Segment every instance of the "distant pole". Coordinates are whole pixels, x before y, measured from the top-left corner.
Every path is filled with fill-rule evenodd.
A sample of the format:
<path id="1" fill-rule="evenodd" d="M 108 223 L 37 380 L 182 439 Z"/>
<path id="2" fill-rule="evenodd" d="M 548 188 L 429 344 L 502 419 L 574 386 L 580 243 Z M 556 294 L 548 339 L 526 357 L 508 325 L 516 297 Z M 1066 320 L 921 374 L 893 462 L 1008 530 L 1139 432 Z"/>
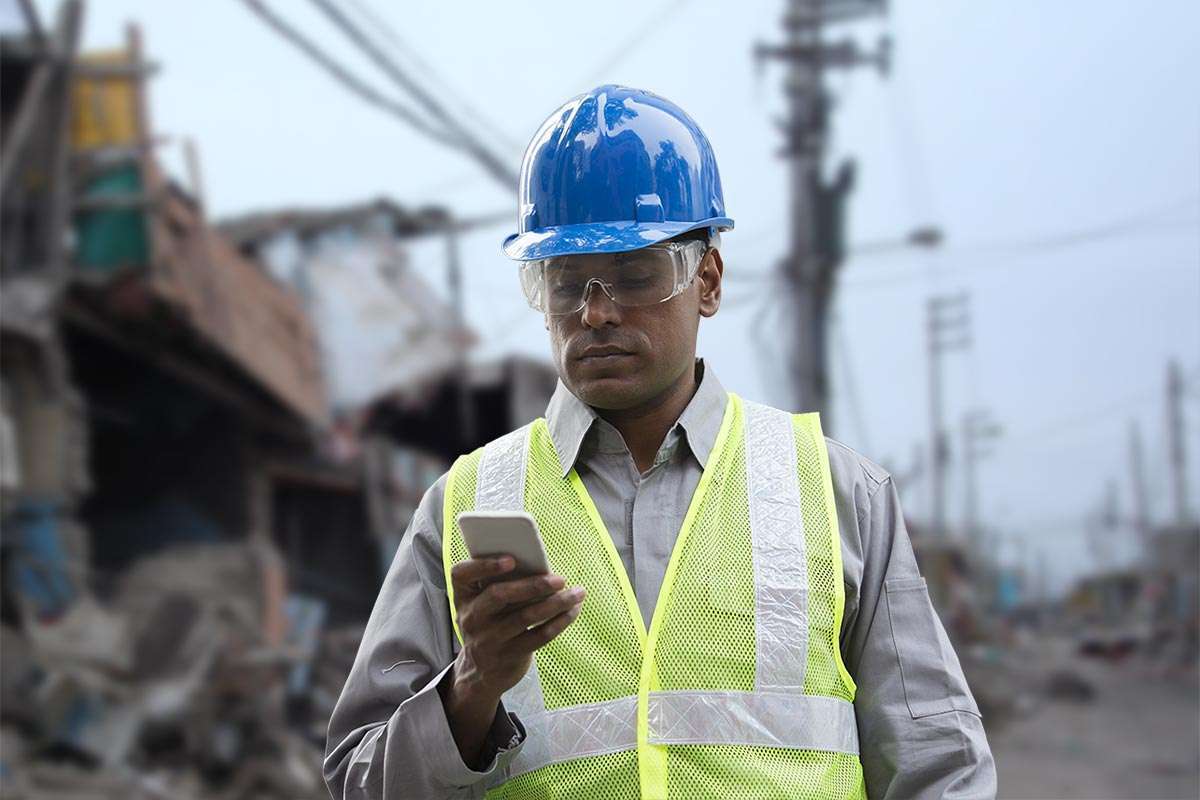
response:
<path id="1" fill-rule="evenodd" d="M 1017 579 L 1023 600 L 1032 601 L 1034 594 L 1034 588 L 1029 574 L 1030 570 L 1028 565 L 1029 543 L 1023 534 L 1016 534 L 1012 538 L 1016 545 L 1017 553 Z"/>
<path id="2" fill-rule="evenodd" d="M 1169 365 L 1167 382 L 1168 418 L 1168 434 L 1172 483 L 1172 489 L 1175 523 L 1181 527 L 1189 522 L 1189 509 L 1187 491 L 1185 438 L 1185 428 L 1183 414 L 1183 403 L 1184 385 L 1178 360 L 1172 360 Z"/>
<path id="3" fill-rule="evenodd" d="M 201 218 L 207 218 L 207 206 L 205 190 L 199 155 L 194 140 L 189 137 L 183 140 L 183 150 L 188 178 L 189 186 L 192 192 L 193 198 L 200 210 Z"/>
<path id="4" fill-rule="evenodd" d="M 963 427 L 962 457 L 964 476 L 964 533 L 968 543 L 975 544 L 979 524 L 978 519 L 978 492 L 976 482 L 976 447 L 974 439 L 974 421 L 973 412 L 969 412 L 964 416 Z"/>
<path id="5" fill-rule="evenodd" d="M 1048 560 L 1044 549 L 1039 547 L 1036 552 L 1036 567 L 1037 589 L 1038 600 L 1044 614 L 1044 606 L 1048 603 L 1050 594 L 1048 570 Z"/>
<path id="6" fill-rule="evenodd" d="M 976 472 L 978 461 L 991 454 L 983 448 L 988 442 L 998 438 L 1002 430 L 1000 426 L 990 420 L 986 410 L 975 409 L 964 414 L 962 425 L 962 440 L 964 480 L 964 530 L 968 542 L 977 548 L 982 552 L 984 543 L 978 515 L 978 488 Z"/>
<path id="7" fill-rule="evenodd" d="M 836 273 L 844 255 L 843 224 L 845 200 L 854 184 L 854 165 L 844 161 L 833 183 L 826 183 L 821 176 L 831 102 L 823 80 L 827 68 L 848 68 L 871 63 L 884 70 L 889 60 L 889 43 L 883 42 L 877 51 L 864 54 L 851 39 L 829 44 L 821 38 L 825 25 L 884 11 L 883 2 L 851 2 L 832 6 L 823 0 L 789 0 L 782 22 L 785 36 L 783 45 L 757 45 L 756 57 L 760 63 L 768 59 L 785 62 L 787 69 L 784 85 L 787 114 L 781 126 L 784 136 L 783 154 L 789 161 L 790 219 L 789 252 L 780 263 L 795 322 L 788 360 L 788 376 L 793 389 L 793 408 L 820 412 L 825 432 L 833 431 L 829 398 L 828 314 Z"/>
<path id="8" fill-rule="evenodd" d="M 964 292 L 956 295 L 931 297 L 927 302 L 927 336 L 929 385 L 931 505 L 931 536 L 936 539 L 945 539 L 945 468 L 949 457 L 943 418 L 941 358 L 946 351 L 969 347 L 969 296 Z"/>
<path id="9" fill-rule="evenodd" d="M 458 410 L 460 442 L 464 448 L 473 447 L 476 435 L 470 390 L 464 303 L 459 246 L 460 225 L 457 220 L 452 220 L 446 231 L 447 261 L 447 280 L 452 300 L 454 319 L 454 341 L 456 388 Z"/>
<path id="10" fill-rule="evenodd" d="M 1143 557 L 1149 557 L 1150 522 L 1142 445 L 1139 427 L 1136 421 L 1131 421 L 1129 428 L 1130 437 L 1129 442 L 1130 472 L 1134 523 L 1139 539 L 1139 543 L 1143 550 Z"/>
<path id="11" fill-rule="evenodd" d="M 1116 480 L 1109 479 L 1106 483 L 1104 494 L 1096 526 L 1089 539 L 1093 557 L 1101 573 L 1111 567 L 1112 544 L 1120 523 L 1119 493 Z"/>

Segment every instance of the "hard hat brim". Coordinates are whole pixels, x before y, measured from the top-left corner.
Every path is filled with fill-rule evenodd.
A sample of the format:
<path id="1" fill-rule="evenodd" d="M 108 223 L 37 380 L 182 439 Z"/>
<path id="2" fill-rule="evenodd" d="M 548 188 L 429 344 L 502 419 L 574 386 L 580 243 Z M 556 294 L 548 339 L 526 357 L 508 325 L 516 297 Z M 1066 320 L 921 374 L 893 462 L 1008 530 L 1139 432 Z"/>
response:
<path id="1" fill-rule="evenodd" d="M 633 221 L 622 221 L 599 223 L 586 223 L 544 228 L 511 235 L 504 240 L 502 250 L 511 260 L 529 261 L 558 256 L 576 254 L 625 252 L 645 247 L 700 228 L 715 227 L 722 231 L 734 228 L 733 219 L 725 217 L 713 217 L 698 221 L 637 222 Z"/>

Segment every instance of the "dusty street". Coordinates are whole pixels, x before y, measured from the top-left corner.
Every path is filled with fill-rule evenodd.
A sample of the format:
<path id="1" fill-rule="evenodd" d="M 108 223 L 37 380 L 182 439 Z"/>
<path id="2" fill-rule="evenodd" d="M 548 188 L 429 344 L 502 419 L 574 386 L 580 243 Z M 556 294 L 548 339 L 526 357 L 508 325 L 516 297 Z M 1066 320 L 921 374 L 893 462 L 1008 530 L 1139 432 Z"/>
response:
<path id="1" fill-rule="evenodd" d="M 1196 670 L 1168 677 L 1141 663 L 1116 666 L 1078 661 L 1072 666 L 1097 689 L 1092 702 L 1051 701 L 1027 716 L 1012 720 L 989 735 L 998 766 L 999 797 L 1032 799 L 1087 798 L 1091 800 L 1200 798 L 1200 695 Z"/>

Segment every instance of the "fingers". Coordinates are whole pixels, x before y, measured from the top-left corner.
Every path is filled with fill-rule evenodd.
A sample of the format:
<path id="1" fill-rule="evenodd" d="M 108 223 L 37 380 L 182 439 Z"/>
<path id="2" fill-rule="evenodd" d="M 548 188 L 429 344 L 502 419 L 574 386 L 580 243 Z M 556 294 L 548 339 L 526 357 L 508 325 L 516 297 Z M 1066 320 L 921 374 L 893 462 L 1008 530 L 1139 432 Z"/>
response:
<path id="1" fill-rule="evenodd" d="M 451 569 L 451 580 L 456 594 L 463 595 L 472 595 L 477 594 L 485 588 L 488 581 L 512 570 L 515 566 L 515 559 L 509 555 L 479 559 L 468 559 L 454 564 Z"/>
<path id="2" fill-rule="evenodd" d="M 546 599 L 506 611 L 493 622 L 495 636 L 500 639 L 508 639 L 519 638 L 530 626 L 544 624 L 575 607 L 580 606 L 587 591 L 581 585 L 555 593 Z"/>
<path id="3" fill-rule="evenodd" d="M 578 617 L 582 607 L 582 602 L 577 602 L 561 613 L 540 625 L 517 636 L 512 642 L 513 647 L 523 652 L 531 652 L 543 646 L 555 638 Z"/>
<path id="4" fill-rule="evenodd" d="M 566 582 L 562 576 L 550 573 L 546 574 L 494 582 L 487 587 L 480 598 L 480 602 L 486 602 L 498 612 L 510 606 L 525 604 L 530 601 L 539 600 L 563 588 Z"/>

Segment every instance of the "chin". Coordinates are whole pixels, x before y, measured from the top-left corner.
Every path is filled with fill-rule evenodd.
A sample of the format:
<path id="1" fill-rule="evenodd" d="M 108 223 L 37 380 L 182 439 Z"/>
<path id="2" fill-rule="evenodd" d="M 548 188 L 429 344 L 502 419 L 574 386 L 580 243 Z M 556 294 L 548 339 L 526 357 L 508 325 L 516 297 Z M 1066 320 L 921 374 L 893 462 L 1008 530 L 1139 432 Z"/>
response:
<path id="1" fill-rule="evenodd" d="M 611 410 L 618 410 L 635 406 L 643 400 L 644 390 L 634 375 L 612 375 L 610 376 L 582 376 L 574 378 L 569 387 L 576 396 L 585 403 L 596 408 Z"/>

